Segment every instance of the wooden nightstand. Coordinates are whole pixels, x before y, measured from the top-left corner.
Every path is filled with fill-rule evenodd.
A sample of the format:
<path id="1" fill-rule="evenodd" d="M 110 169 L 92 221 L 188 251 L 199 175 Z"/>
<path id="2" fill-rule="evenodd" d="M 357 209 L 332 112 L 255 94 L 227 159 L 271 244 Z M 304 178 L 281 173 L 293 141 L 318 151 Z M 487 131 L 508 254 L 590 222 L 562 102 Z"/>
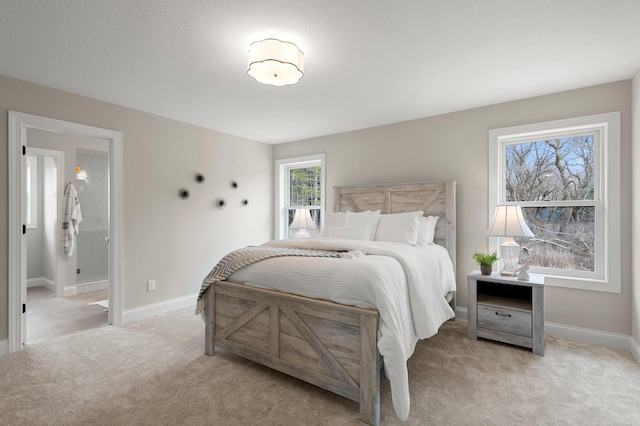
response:
<path id="1" fill-rule="evenodd" d="M 490 275 L 483 275 L 477 270 L 468 275 L 468 338 L 474 340 L 479 337 L 525 347 L 531 348 L 534 354 L 543 356 L 545 351 L 544 330 L 544 275 L 530 274 L 530 281 L 519 281 L 516 277 L 502 276 L 497 272 Z"/>

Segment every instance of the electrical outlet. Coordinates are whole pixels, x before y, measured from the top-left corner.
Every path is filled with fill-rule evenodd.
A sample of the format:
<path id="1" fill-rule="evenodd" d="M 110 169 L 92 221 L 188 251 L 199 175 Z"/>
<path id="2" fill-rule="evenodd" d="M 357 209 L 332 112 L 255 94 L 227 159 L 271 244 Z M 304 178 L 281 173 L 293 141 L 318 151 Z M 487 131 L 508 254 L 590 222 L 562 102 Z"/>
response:
<path id="1" fill-rule="evenodd" d="M 155 291 L 156 289 L 156 284 L 155 280 L 148 280 L 147 283 L 147 290 L 150 291 Z"/>

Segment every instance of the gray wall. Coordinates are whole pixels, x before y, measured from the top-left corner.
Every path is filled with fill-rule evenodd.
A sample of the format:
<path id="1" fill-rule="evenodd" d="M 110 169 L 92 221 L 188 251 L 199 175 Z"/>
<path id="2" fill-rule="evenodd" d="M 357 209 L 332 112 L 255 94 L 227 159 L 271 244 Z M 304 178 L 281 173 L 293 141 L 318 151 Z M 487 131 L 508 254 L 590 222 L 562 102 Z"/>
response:
<path id="1" fill-rule="evenodd" d="M 488 129 L 615 111 L 621 111 L 622 141 L 622 163 L 619 170 L 622 174 L 622 230 L 629 229 L 631 224 L 631 81 L 620 82 L 416 120 L 274 146 L 274 158 L 279 159 L 319 153 L 326 153 L 327 207 L 333 204 L 332 186 L 337 185 L 421 181 L 440 178 L 457 179 L 457 281 L 459 293 L 458 304 L 466 308 L 466 274 L 477 267 L 471 258 L 473 251 L 487 249 L 488 206 Z M 622 294 L 616 294 L 552 287 L 546 289 L 546 321 L 627 335 L 631 334 L 631 239 L 628 231 L 622 234 Z"/>
<path id="2" fill-rule="evenodd" d="M 88 179 L 75 181 L 83 219 L 79 226 L 80 232 L 77 239 L 77 267 L 81 271 L 76 278 L 76 283 L 84 283 L 105 280 L 109 278 L 109 246 L 106 240 L 109 234 L 109 191 L 109 163 L 107 153 L 77 151 L 76 156 L 76 161 L 75 165 L 87 173 Z"/>
<path id="3" fill-rule="evenodd" d="M 124 181 L 123 208 L 123 305 L 126 310 L 197 293 L 203 278 L 222 256 L 235 248 L 264 242 L 272 237 L 273 217 L 273 159 L 270 145 L 241 138 L 10 78 L 0 76 L 0 164 L 8 167 L 7 111 L 12 110 L 119 131 L 123 133 Z M 4 207 L 0 210 L 0 340 L 7 338 L 8 250 L 8 175 L 0 172 L 0 198 Z M 177 193 L 181 187 L 189 188 L 192 195 L 188 200 L 180 200 Z M 156 279 L 157 292 L 146 292 L 147 279 Z M 229 204 L 223 209 L 216 209 L 214 200 L 223 196 Z M 197 171 L 205 175 L 205 183 L 197 184 L 193 178 Z M 240 187 L 234 190 L 229 183 L 235 179 Z M 247 207 L 240 205 L 243 198 L 250 200 Z"/>

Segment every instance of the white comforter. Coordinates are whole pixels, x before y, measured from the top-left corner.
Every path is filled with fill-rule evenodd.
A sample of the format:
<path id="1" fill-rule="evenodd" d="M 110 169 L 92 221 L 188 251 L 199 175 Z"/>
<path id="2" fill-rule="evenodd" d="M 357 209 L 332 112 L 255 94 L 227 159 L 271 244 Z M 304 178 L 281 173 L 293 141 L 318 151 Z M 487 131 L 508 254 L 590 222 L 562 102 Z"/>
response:
<path id="1" fill-rule="evenodd" d="M 436 334 L 441 324 L 455 315 L 443 296 L 447 293 L 455 290 L 455 275 L 452 263 L 444 247 L 437 245 L 415 247 L 400 243 L 330 239 L 275 240 L 265 244 L 271 246 L 333 250 L 349 250 L 352 254 L 352 259 L 324 258 L 282 257 L 260 261 L 238 271 L 229 277 L 229 281 L 350 305 L 377 309 L 381 315 L 378 336 L 378 349 L 384 360 L 385 372 L 390 381 L 394 408 L 397 416 L 405 421 L 409 417 L 410 401 L 406 360 L 412 355 L 418 340 L 430 337 Z"/>

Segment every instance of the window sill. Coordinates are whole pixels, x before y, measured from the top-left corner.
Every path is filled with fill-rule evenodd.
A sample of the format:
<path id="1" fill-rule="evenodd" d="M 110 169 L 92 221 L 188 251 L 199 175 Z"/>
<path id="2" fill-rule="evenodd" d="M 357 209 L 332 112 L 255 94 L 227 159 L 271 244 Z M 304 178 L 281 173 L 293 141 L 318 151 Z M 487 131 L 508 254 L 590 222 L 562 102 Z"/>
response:
<path id="1" fill-rule="evenodd" d="M 597 279 L 591 279 L 579 277 L 571 277 L 545 274 L 546 279 L 545 282 L 545 286 L 569 288 L 582 290 L 612 293 L 621 293 L 621 289 L 620 282 L 614 283 L 609 281 Z"/>

